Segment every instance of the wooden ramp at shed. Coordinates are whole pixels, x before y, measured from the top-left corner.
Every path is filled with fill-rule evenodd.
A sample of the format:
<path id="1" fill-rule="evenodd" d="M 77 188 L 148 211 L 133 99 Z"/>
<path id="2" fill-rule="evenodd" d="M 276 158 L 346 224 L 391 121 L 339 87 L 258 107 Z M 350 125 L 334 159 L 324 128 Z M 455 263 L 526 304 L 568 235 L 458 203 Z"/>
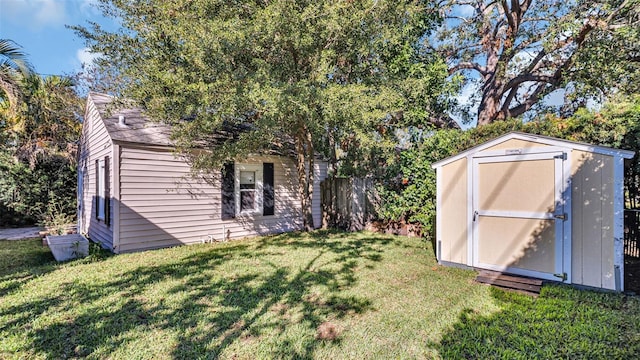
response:
<path id="1" fill-rule="evenodd" d="M 479 270 L 479 273 L 476 278 L 477 282 L 488 284 L 505 289 L 536 296 L 540 293 L 542 286 L 544 280 L 521 276 L 486 270 Z"/>

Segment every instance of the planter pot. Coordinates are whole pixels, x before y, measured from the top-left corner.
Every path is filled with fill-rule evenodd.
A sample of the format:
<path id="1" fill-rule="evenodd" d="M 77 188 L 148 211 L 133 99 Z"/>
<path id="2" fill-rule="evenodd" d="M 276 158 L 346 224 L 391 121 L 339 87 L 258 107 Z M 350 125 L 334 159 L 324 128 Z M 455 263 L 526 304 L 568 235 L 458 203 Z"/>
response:
<path id="1" fill-rule="evenodd" d="M 77 234 L 70 234 L 72 235 L 52 236 L 46 236 L 47 244 L 51 250 L 54 257 L 57 261 L 64 261 L 87 256 L 89 251 L 89 241 L 81 235 Z"/>

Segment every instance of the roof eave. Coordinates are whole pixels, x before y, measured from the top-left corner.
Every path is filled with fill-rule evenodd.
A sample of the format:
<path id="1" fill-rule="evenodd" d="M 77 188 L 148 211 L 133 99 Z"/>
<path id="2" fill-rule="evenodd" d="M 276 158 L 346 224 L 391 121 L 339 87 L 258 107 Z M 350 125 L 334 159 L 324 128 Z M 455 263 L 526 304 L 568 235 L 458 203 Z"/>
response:
<path id="1" fill-rule="evenodd" d="M 635 151 L 610 148 L 596 145 L 592 145 L 568 140 L 560 139 L 539 135 L 517 132 L 511 132 L 468 149 L 460 153 L 441 160 L 432 164 L 431 167 L 435 169 L 467 156 L 472 153 L 478 152 L 508 140 L 515 139 L 538 142 L 543 144 L 568 148 L 584 151 L 629 159 L 635 156 Z"/>

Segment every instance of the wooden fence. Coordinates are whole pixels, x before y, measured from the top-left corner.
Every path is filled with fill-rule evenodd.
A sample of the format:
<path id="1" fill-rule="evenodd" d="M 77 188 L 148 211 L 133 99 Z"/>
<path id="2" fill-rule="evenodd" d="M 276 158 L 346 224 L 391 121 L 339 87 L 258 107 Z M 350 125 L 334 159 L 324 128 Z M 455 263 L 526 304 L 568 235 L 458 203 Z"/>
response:
<path id="1" fill-rule="evenodd" d="M 628 209 L 624 211 L 624 252 L 626 256 L 628 256 L 640 258 L 640 209 Z"/>
<path id="2" fill-rule="evenodd" d="M 367 223 L 371 220 L 375 213 L 374 205 L 376 202 L 377 197 L 372 179 L 348 178 L 327 178 L 321 183 L 322 203 L 322 222 L 323 228 L 339 228 L 351 231 L 358 231 L 364 229 Z"/>

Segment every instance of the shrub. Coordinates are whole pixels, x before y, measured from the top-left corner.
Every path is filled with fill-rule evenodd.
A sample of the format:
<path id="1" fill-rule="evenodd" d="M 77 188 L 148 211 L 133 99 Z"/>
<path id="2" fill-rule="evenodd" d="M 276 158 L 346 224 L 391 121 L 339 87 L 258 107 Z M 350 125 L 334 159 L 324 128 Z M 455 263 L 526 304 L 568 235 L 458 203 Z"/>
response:
<path id="1" fill-rule="evenodd" d="M 435 131 L 427 136 L 420 142 L 398 154 L 396 163 L 388 167 L 386 174 L 378 189 L 383 200 L 378 211 L 379 217 L 385 220 L 402 220 L 421 224 L 426 237 L 432 237 L 435 221 L 436 176 L 431 164 L 438 161 L 512 131 L 518 131 L 599 145 L 636 151 L 640 148 L 640 96 L 633 96 L 604 106 L 600 113 L 583 109 L 566 119 L 545 115 L 534 121 L 525 123 L 514 119 L 503 121 L 464 131 L 460 130 L 443 130 Z M 629 198 L 627 203 L 634 207 L 639 205 L 638 191 L 640 180 L 640 162 L 637 156 L 625 166 L 625 184 Z"/>
<path id="2" fill-rule="evenodd" d="M 42 153 L 37 155 L 34 161 L 30 163 L 20 160 L 6 153 L 0 153 L 0 226 L 33 224 L 37 222 L 44 223 L 64 218 L 73 220 L 76 210 L 76 166 L 74 160 L 59 154 Z"/>

